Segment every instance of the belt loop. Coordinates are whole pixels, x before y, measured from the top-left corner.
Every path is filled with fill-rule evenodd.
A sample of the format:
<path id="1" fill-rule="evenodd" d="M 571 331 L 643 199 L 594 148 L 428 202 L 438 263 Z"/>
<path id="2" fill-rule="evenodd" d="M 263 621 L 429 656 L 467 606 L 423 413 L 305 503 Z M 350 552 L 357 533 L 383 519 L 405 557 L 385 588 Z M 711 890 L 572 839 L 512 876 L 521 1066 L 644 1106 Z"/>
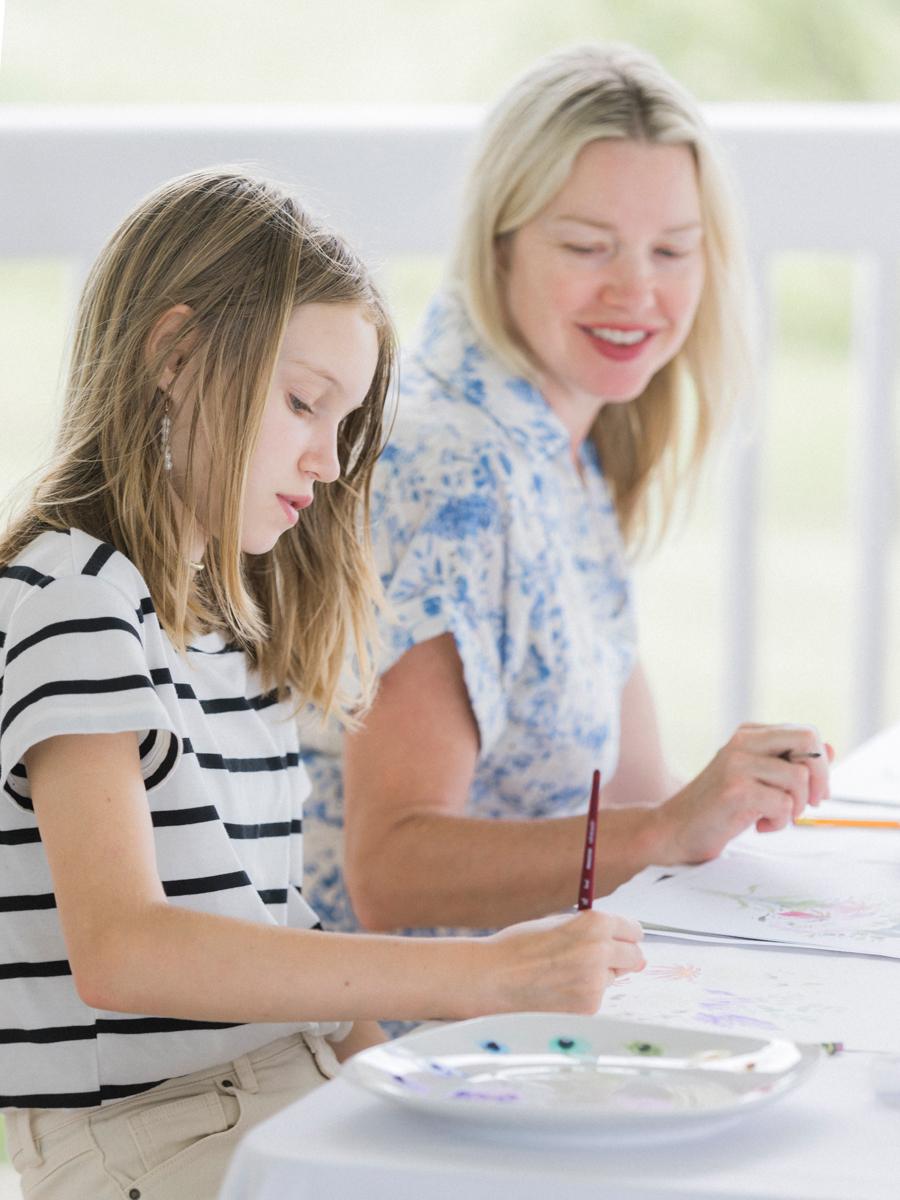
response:
<path id="1" fill-rule="evenodd" d="M 337 1060 L 332 1046 L 324 1037 L 310 1034 L 302 1031 L 301 1036 L 309 1049 L 320 1072 L 327 1079 L 334 1079 L 341 1072 L 341 1067 Z"/>
<path id="2" fill-rule="evenodd" d="M 14 1143 L 10 1148 L 10 1157 L 17 1169 L 21 1172 L 30 1167 L 38 1167 L 42 1161 L 31 1130 L 29 1109 L 17 1109 L 6 1112 L 7 1133 L 12 1132 L 12 1138 L 7 1138 Z"/>
<path id="3" fill-rule="evenodd" d="M 244 1055 L 233 1061 L 232 1065 L 241 1089 L 246 1092 L 253 1094 L 258 1093 L 259 1087 L 257 1080 L 248 1056 Z"/>

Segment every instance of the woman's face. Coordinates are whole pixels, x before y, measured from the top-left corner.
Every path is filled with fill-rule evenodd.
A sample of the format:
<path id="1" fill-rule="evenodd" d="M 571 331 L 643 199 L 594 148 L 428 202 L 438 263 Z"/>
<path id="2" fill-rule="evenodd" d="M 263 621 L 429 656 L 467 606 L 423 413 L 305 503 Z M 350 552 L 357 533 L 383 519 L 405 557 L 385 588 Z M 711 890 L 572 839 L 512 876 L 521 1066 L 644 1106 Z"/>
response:
<path id="1" fill-rule="evenodd" d="M 705 268 L 700 199 L 693 156 L 686 146 L 598 140 L 583 147 L 564 186 L 539 215 L 500 242 L 498 258 L 509 319 L 539 368 L 543 391 L 552 407 L 627 401 L 641 394 L 654 373 L 671 360 L 687 338 L 702 291 Z"/>

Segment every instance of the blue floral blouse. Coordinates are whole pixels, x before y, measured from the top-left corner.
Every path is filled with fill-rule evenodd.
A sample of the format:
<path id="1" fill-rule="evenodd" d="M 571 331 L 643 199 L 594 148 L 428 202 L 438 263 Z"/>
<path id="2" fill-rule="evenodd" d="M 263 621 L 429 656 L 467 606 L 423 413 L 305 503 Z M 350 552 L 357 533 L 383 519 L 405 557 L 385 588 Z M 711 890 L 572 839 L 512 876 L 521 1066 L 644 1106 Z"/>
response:
<path id="1" fill-rule="evenodd" d="M 599 767 L 608 782 L 617 764 L 621 692 L 635 665 L 635 628 L 629 578 L 616 516 L 590 441 L 581 448 L 579 473 L 571 459 L 569 434 L 542 396 L 530 383 L 512 376 L 479 342 L 460 303 L 450 295 L 438 294 L 404 363 L 399 412 L 389 444 L 376 469 L 373 500 L 373 538 L 378 567 L 397 623 L 382 622 L 382 672 L 414 645 L 449 631 L 454 635 L 480 734 L 480 751 L 465 812 L 480 818 L 547 818 L 586 812 L 593 768 Z M 339 738 L 316 741 L 310 734 L 304 755 L 314 783 L 304 819 L 306 896 L 327 928 L 358 928 L 343 886 L 341 870 L 341 791 Z"/>

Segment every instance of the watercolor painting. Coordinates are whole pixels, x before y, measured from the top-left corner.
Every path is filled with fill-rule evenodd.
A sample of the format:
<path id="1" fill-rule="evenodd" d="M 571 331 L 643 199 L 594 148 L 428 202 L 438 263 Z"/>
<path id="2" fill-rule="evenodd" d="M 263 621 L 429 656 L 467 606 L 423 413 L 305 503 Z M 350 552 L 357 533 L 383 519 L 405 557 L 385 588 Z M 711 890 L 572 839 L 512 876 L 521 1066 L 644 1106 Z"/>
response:
<path id="1" fill-rule="evenodd" d="M 699 866 L 670 870 L 644 871 L 601 902 L 603 910 L 629 916 L 659 930 L 684 931 L 699 935 L 735 937 L 791 945 L 900 958 L 900 862 L 859 862 L 832 855 L 797 860 L 729 848 L 720 858 Z"/>
<path id="2" fill-rule="evenodd" d="M 758 922 L 777 932 L 786 935 L 786 940 L 795 940 L 797 936 L 813 938 L 825 934 L 856 939 L 900 939 L 900 897 L 853 897 L 827 898 L 795 892 L 790 894 L 773 896 L 764 894 L 764 885 L 752 884 L 740 893 L 700 888 L 696 890 L 709 895 L 724 897 L 735 902 L 739 910 L 745 910 Z"/>
<path id="3" fill-rule="evenodd" d="M 691 1029 L 789 1037 L 804 1042 L 841 1042 L 849 1048 L 900 1051 L 900 1024 L 897 1020 L 895 998 L 900 992 L 900 965 L 894 961 L 798 951 L 667 941 L 647 937 L 641 946 L 649 965 L 641 972 L 619 977 L 606 991 L 600 1011 L 605 1016 L 668 1024 Z"/>

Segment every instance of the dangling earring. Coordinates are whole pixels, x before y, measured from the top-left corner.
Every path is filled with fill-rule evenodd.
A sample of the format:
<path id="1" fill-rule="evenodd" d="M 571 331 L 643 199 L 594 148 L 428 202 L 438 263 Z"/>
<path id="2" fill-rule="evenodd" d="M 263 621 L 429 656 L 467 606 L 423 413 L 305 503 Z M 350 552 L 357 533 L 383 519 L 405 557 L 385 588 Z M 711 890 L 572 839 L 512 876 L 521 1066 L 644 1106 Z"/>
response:
<path id="1" fill-rule="evenodd" d="M 171 457 L 169 445 L 170 429 L 169 406 L 169 397 L 168 392 L 165 392 L 165 400 L 164 415 L 161 424 L 161 440 L 163 449 L 164 461 L 164 467 L 166 471 L 171 471 L 172 467 Z"/>

